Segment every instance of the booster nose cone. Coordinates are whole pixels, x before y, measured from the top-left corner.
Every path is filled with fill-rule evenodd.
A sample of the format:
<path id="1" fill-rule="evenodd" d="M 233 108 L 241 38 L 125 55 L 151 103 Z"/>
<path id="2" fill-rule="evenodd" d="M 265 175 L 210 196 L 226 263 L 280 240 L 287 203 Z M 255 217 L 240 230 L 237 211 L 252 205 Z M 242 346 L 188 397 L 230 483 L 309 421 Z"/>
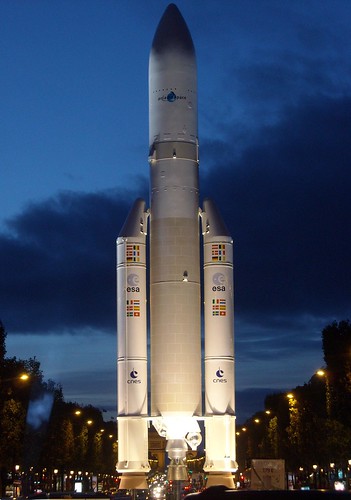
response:
<path id="1" fill-rule="evenodd" d="M 219 211 L 212 199 L 205 198 L 203 204 L 203 210 L 206 215 L 206 226 L 208 234 L 212 237 L 215 236 L 230 237 L 230 234 L 225 223 L 221 216 Z"/>
<path id="2" fill-rule="evenodd" d="M 173 51 L 174 49 L 195 56 L 195 51 L 192 39 L 188 28 L 179 10 L 175 4 L 169 4 L 162 17 L 156 30 L 152 44 L 151 52 L 154 52 L 160 55 L 165 52 Z"/>

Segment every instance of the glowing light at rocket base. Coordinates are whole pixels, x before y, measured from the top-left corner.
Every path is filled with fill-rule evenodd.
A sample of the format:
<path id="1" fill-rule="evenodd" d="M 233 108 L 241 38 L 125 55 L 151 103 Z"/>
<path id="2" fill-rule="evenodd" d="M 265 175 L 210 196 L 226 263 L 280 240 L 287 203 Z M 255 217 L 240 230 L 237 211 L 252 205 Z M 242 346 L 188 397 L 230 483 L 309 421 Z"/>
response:
<path id="1" fill-rule="evenodd" d="M 149 131 L 150 209 L 142 199 L 136 200 L 118 237 L 117 242 L 118 428 L 119 441 L 117 470 L 123 474 L 120 488 L 147 488 L 146 475 L 150 469 L 148 461 L 148 426 L 150 421 L 159 434 L 167 439 L 166 449 L 170 463 L 167 470 L 169 479 L 182 480 L 187 478 L 186 455 L 189 449 L 196 450 L 202 440 L 199 421 L 204 420 L 206 453 L 204 469 L 208 475 L 208 484 L 224 484 L 233 488 L 232 473 L 236 471 L 235 450 L 233 262 L 233 242 L 213 202 L 205 199 L 202 211 L 199 207 L 199 169 L 197 119 L 197 72 L 194 45 L 186 23 L 175 4 L 169 4 L 157 28 L 151 48 L 149 64 Z M 201 308 L 201 281 L 204 285 L 204 321 L 205 343 L 204 359 L 205 401 L 202 401 Z M 148 318 L 150 326 L 150 360 L 147 355 L 147 338 Z M 201 270 L 200 255 L 201 240 L 203 244 L 204 262 Z M 148 391 L 147 378 L 148 365 L 150 370 L 150 386 Z M 148 415 L 148 392 L 152 412 Z M 148 285 L 146 278 L 148 268 L 150 277 Z M 147 263 L 147 245 L 150 257 Z"/>

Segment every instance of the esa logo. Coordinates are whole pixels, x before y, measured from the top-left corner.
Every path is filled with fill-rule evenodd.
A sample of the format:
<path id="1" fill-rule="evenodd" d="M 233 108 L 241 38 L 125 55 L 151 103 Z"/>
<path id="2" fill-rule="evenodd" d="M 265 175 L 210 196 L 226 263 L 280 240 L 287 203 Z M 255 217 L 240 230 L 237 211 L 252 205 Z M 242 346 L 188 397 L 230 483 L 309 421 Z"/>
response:
<path id="1" fill-rule="evenodd" d="M 141 384 L 141 380 L 138 377 L 138 372 L 134 369 L 130 372 L 130 376 L 131 378 L 127 380 L 127 383 L 130 384 Z"/>
<path id="2" fill-rule="evenodd" d="M 127 278 L 127 284 L 128 284 L 127 288 L 127 292 L 140 292 L 139 281 L 139 276 L 136 274 L 132 274 L 129 274 Z"/>
<path id="3" fill-rule="evenodd" d="M 216 378 L 213 379 L 213 383 L 227 383 L 227 380 L 224 375 L 224 371 L 219 367 L 219 368 L 216 372 Z"/>
<path id="4" fill-rule="evenodd" d="M 212 287 L 212 291 L 224 291 L 226 290 L 225 283 L 225 275 L 222 273 L 215 273 L 212 278 L 212 279 L 214 286 Z"/>

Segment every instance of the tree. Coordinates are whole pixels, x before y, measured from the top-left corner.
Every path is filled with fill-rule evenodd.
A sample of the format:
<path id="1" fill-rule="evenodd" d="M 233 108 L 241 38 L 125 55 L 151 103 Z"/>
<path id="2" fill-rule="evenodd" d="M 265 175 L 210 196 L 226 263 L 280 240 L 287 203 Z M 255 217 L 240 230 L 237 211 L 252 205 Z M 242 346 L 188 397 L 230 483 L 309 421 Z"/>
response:
<path id="1" fill-rule="evenodd" d="M 5 401 L 3 406 L 1 432 L 2 430 L 1 448 L 1 453 L 2 463 L 6 465 L 11 471 L 15 464 L 19 462 L 23 452 L 23 432 L 25 425 L 26 413 L 20 401 L 19 401 L 12 398 Z"/>
<path id="2" fill-rule="evenodd" d="M 13 469 L 14 464 L 21 462 L 23 452 L 24 434 L 27 410 L 29 398 L 29 383 L 20 379 L 20 375 L 27 371 L 26 362 L 15 358 L 5 358 L 6 348 L 5 342 L 6 336 L 5 330 L 1 322 L 0 327 L 0 465 L 1 469 L 0 482 L 0 495 L 4 498 L 6 489 L 7 473 Z"/>
<path id="3" fill-rule="evenodd" d="M 6 343 L 5 343 L 7 335 L 5 328 L 3 324 L 0 319 L 0 363 L 4 360 L 6 353 Z"/>
<path id="4" fill-rule="evenodd" d="M 117 460 L 116 422 L 104 423 L 101 411 L 93 406 L 79 407 L 77 403 L 65 402 L 61 386 L 51 380 L 45 381 L 39 362 L 35 357 L 27 360 L 22 360 L 15 357 L 6 358 L 6 331 L 0 320 L 0 496 L 5 497 L 8 473 L 14 470 L 15 464 L 21 464 L 22 470 L 28 473 L 24 476 L 22 495 L 27 495 L 33 492 L 35 474 L 41 474 L 44 469 L 48 472 L 41 487 L 50 488 L 53 484 L 53 472 L 57 467 L 61 476 L 61 485 L 66 470 L 91 470 L 113 474 Z M 24 382 L 20 377 L 24 372 L 30 377 Z"/>
<path id="5" fill-rule="evenodd" d="M 335 321 L 323 329 L 322 333 L 322 337 L 324 357 L 327 367 L 334 371 L 338 372 L 347 368 L 350 370 L 351 364 L 351 358 L 350 354 L 351 344 L 351 324 L 349 320 L 343 320 L 338 323 Z"/>
<path id="6" fill-rule="evenodd" d="M 335 419 L 348 426 L 351 410 L 351 325 L 349 320 L 344 320 L 337 323 L 336 321 L 324 328 L 322 332 L 322 337 L 324 357 L 327 368 L 326 373 L 328 386 L 330 393 L 330 416 Z"/>

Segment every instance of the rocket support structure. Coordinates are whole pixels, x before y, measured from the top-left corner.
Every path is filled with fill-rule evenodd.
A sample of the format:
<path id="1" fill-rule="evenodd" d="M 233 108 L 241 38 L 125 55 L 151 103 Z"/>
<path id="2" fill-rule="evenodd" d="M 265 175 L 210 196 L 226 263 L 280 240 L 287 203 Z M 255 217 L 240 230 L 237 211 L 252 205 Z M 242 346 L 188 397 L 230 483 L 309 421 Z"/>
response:
<path id="1" fill-rule="evenodd" d="M 205 419 L 206 460 L 204 469 L 209 475 L 209 483 L 233 486 L 232 473 L 238 468 L 235 459 L 233 264 L 232 239 L 211 200 L 204 201 L 203 212 L 199 207 L 199 172 L 197 114 L 197 74 L 195 52 L 190 32 L 177 7 L 169 4 L 154 35 L 149 62 L 149 127 L 150 209 L 146 210 L 145 201 L 137 199 L 117 239 L 118 423 L 118 471 L 122 473 L 121 488 L 146 488 L 145 475 L 149 470 L 147 433 L 149 422 L 167 441 L 167 450 L 170 461 L 169 478 L 186 480 L 186 454 L 188 447 L 195 450 L 202 440 L 199 421 Z M 201 302 L 201 280 L 204 284 L 205 350 L 204 355 L 205 377 L 205 402 L 202 401 Z M 201 232 L 204 249 L 204 269 L 202 274 L 200 262 Z M 147 354 L 147 325 L 150 329 L 150 360 Z M 150 368 L 150 388 L 146 386 Z M 145 249 L 149 243 L 149 262 Z M 152 403 L 148 411 L 148 392 Z M 149 284 L 145 275 L 149 268 Z"/>

